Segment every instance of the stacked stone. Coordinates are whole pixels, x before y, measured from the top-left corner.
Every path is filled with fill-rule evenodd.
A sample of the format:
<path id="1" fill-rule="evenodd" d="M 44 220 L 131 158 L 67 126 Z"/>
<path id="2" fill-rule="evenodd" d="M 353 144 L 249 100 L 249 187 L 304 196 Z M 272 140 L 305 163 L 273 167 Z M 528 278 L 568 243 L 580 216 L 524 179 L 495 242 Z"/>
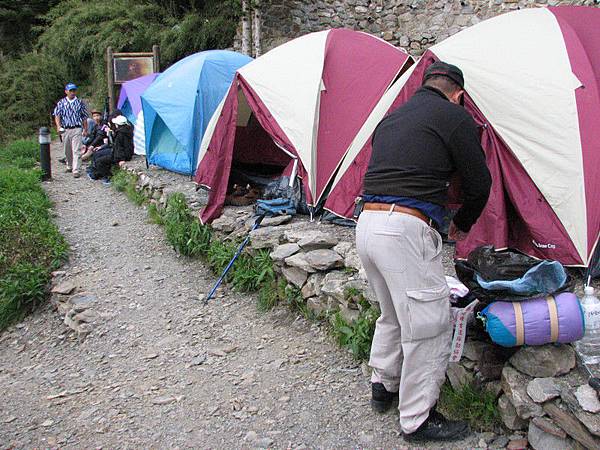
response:
<path id="1" fill-rule="evenodd" d="M 276 271 L 289 284 L 299 289 L 308 308 L 318 316 L 338 309 L 346 321 L 352 323 L 357 319 L 360 311 L 359 298 L 364 298 L 373 305 L 377 305 L 376 299 L 369 288 L 353 240 L 354 231 L 330 225 L 311 223 L 301 219 L 293 221 L 291 216 L 279 216 L 264 219 L 260 228 L 250 232 L 250 242 L 249 251 L 268 250 Z M 250 231 L 254 220 L 251 207 L 245 208 L 227 208 L 221 217 L 212 222 L 212 228 L 224 239 L 240 238 Z"/>
<path id="2" fill-rule="evenodd" d="M 439 42 L 465 28 L 486 19 L 508 11 L 532 7 L 565 5 L 580 5 L 595 6 L 594 0 L 469 0 L 455 1 L 433 0 L 302 0 L 274 0 L 269 2 L 262 2 L 262 15 L 264 23 L 262 29 L 263 47 L 265 51 L 306 33 L 341 27 L 368 32 L 384 39 L 392 44 L 406 49 L 415 56 L 421 55 L 429 46 Z M 239 50 L 240 40 L 236 39 L 236 49 Z"/>
<path id="3" fill-rule="evenodd" d="M 578 448 L 579 443 L 586 448 L 600 448 L 600 417 L 594 413 L 600 412 L 600 404 L 595 392 L 576 368 L 576 357 L 571 345 L 548 345 L 537 347 L 523 347 L 510 360 L 510 364 L 505 367 L 502 374 L 502 387 L 507 400 L 502 403 L 506 408 L 500 408 L 505 424 L 511 425 L 513 429 L 528 429 L 529 444 L 534 448 L 543 450 Z"/>
<path id="4" fill-rule="evenodd" d="M 183 193 L 186 198 L 186 202 L 192 211 L 199 211 L 207 202 L 208 196 L 205 190 L 197 190 L 194 184 L 190 182 L 180 175 L 176 174 L 156 168 L 144 169 L 142 159 L 127 163 L 124 169 L 138 177 L 136 189 L 140 192 L 153 203 L 163 207 L 165 206 L 169 195 L 176 193 Z"/>
<path id="5" fill-rule="evenodd" d="M 64 317 L 63 321 L 67 326 L 77 333 L 78 338 L 82 339 L 92 332 L 100 315 L 93 308 L 96 302 L 96 297 L 89 293 L 83 292 L 75 294 L 76 286 L 68 280 L 63 278 L 67 275 L 62 271 L 53 272 L 53 284 L 51 301 L 58 311 Z"/>

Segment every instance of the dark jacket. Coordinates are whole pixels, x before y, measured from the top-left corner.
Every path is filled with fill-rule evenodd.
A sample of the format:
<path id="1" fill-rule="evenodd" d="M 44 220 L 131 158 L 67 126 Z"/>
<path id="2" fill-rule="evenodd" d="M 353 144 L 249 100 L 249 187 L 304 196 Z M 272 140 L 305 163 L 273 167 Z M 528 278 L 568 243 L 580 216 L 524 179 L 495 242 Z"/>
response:
<path id="1" fill-rule="evenodd" d="M 372 143 L 372 154 L 364 182 L 364 193 L 371 195 L 385 195 L 412 198 L 446 207 L 449 182 L 455 172 L 460 173 L 463 198 L 463 205 L 453 219 L 458 229 L 467 232 L 478 218 L 487 202 L 491 185 L 491 178 L 479 140 L 479 134 L 475 122 L 463 107 L 450 102 L 443 93 L 433 87 L 422 87 L 403 105 L 381 121 L 374 133 Z"/>
<path id="2" fill-rule="evenodd" d="M 133 137 L 133 127 L 128 124 L 127 125 L 119 126 L 115 132 L 115 135 L 113 145 L 113 163 L 117 163 L 121 161 L 131 161 L 134 152 Z"/>
<path id="3" fill-rule="evenodd" d="M 106 132 L 104 131 L 102 126 L 96 126 L 90 136 L 90 143 L 89 145 L 93 147 L 98 147 L 103 145 L 103 141 L 107 136 Z"/>

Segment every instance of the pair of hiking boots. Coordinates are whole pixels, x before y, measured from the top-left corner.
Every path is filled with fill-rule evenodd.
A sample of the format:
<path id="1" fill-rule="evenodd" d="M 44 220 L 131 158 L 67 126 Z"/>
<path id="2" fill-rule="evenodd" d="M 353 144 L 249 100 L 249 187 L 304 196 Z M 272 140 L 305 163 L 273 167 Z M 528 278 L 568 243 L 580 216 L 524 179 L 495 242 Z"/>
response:
<path id="1" fill-rule="evenodd" d="M 454 421 L 446 419 L 443 415 L 436 411 L 435 406 L 430 410 L 428 418 L 420 425 L 418 429 L 411 433 L 403 435 L 404 440 L 408 442 L 431 441 L 452 441 L 461 439 L 467 436 L 469 432 L 469 428 L 467 423 L 462 421 Z M 372 396 L 371 403 L 373 410 L 380 413 L 384 413 L 394 406 L 398 406 L 398 392 L 391 392 L 387 391 L 382 383 L 372 383 Z"/>
<path id="2" fill-rule="evenodd" d="M 226 195 L 225 200 L 225 205 L 240 206 L 247 206 L 255 203 L 258 198 L 260 197 L 261 193 L 260 189 L 252 187 L 249 184 L 245 187 L 235 184 L 234 184 L 232 192 Z"/>

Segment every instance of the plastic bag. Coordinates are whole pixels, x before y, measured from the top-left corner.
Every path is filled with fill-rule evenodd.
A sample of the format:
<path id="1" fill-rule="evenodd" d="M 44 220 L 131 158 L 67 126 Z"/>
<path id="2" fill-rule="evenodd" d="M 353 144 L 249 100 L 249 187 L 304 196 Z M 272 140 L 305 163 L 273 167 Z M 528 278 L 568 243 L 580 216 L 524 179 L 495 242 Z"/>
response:
<path id="1" fill-rule="evenodd" d="M 467 286 L 472 293 L 483 303 L 490 303 L 494 301 L 521 301 L 568 290 L 572 287 L 572 280 L 558 262 L 543 262 L 528 256 L 516 250 L 509 249 L 498 251 L 491 246 L 484 246 L 476 249 L 471 253 L 466 261 L 456 261 L 455 266 L 458 279 Z M 477 281 L 478 277 L 484 285 L 494 289 L 486 289 Z M 512 281 L 515 283 L 501 283 L 501 281 Z M 552 270 L 540 270 L 541 266 Z M 528 289 L 523 289 L 524 285 Z"/>
<path id="2" fill-rule="evenodd" d="M 304 190 L 301 181 L 298 179 L 294 180 L 293 186 L 290 186 L 290 178 L 287 176 L 282 176 L 270 182 L 265 188 L 263 192 L 263 199 L 267 200 L 280 199 L 289 199 L 292 203 L 293 209 L 295 209 L 297 213 L 304 214 L 309 214 L 309 210 L 306 201 Z"/>

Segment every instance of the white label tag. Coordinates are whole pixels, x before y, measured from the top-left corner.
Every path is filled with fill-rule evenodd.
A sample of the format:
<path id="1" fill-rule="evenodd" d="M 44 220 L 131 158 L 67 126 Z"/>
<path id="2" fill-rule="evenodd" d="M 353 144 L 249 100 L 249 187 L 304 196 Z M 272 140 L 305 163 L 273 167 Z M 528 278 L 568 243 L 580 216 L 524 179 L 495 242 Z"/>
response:
<path id="1" fill-rule="evenodd" d="M 464 308 L 457 311 L 455 317 L 454 330 L 454 334 L 451 347 L 450 362 L 459 362 L 462 356 L 466 335 L 466 329 L 469 317 L 470 318 L 473 314 L 474 307 L 480 302 L 476 299 Z"/>

